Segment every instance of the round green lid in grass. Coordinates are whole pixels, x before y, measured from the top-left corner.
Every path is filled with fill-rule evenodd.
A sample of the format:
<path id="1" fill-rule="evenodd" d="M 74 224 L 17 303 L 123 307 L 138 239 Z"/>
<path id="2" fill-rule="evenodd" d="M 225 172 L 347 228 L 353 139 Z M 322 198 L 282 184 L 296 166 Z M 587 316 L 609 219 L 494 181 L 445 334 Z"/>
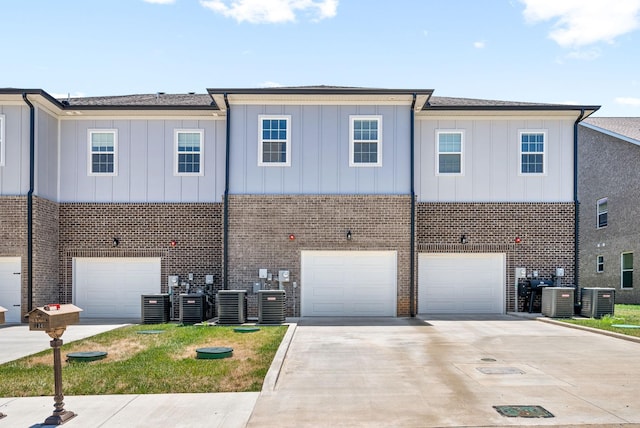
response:
<path id="1" fill-rule="evenodd" d="M 227 358 L 232 356 L 233 348 L 227 347 L 208 347 L 206 348 L 202 348 L 196 349 L 197 359 L 218 359 Z"/>
<path id="2" fill-rule="evenodd" d="M 85 352 L 75 352 L 67 354 L 67 361 L 72 362 L 88 362 L 102 359 L 107 356 L 107 352 L 101 351 L 89 351 Z"/>
<path id="3" fill-rule="evenodd" d="M 256 332 L 260 330 L 260 328 L 256 327 L 238 327 L 233 329 L 235 330 L 233 331 L 240 333 L 247 333 Z"/>

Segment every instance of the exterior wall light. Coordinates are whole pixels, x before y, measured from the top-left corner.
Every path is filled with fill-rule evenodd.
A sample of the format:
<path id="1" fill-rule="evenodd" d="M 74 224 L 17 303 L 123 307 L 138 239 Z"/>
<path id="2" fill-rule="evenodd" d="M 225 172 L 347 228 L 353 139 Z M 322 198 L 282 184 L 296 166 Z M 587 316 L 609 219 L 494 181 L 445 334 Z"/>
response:
<path id="1" fill-rule="evenodd" d="M 468 242 L 467 238 L 465 234 L 462 234 L 460 238 L 460 243 L 463 244 L 467 244 Z"/>
<path id="2" fill-rule="evenodd" d="M 352 233 L 349 229 L 346 234 L 346 238 L 349 242 L 350 241 L 352 240 Z"/>
<path id="3" fill-rule="evenodd" d="M 119 239 L 116 237 L 114 237 L 112 241 L 112 246 L 115 247 L 113 248 L 118 247 L 119 243 Z"/>

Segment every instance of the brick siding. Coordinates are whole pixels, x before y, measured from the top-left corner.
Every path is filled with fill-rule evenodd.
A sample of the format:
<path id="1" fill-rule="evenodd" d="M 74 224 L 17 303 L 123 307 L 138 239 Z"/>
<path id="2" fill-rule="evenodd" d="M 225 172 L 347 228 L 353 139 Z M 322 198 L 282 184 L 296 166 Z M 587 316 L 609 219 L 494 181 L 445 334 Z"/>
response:
<path id="1" fill-rule="evenodd" d="M 24 196 L 2 196 L 0 199 L 0 257 L 22 257 L 22 263 L 21 282 L 22 298 L 21 305 L 23 317 L 26 313 L 27 307 L 27 198 Z"/>

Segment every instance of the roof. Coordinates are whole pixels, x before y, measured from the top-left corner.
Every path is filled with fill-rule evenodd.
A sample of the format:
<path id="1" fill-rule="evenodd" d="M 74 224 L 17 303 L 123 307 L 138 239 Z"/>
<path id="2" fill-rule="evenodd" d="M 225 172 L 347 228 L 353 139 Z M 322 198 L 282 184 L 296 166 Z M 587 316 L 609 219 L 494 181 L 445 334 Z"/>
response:
<path id="1" fill-rule="evenodd" d="M 475 99 L 467 98 L 449 97 L 432 96 L 423 110 L 520 110 L 552 110 L 556 111 L 563 110 L 574 110 L 579 111 L 584 110 L 592 113 L 600 108 L 600 106 L 589 106 L 566 104 L 556 104 L 497 100 Z"/>
<path id="2" fill-rule="evenodd" d="M 182 94 L 168 94 L 161 92 L 154 94 L 141 94 L 114 96 L 90 97 L 72 98 L 59 100 L 65 105 L 73 108 L 82 107 L 99 107 L 101 108 L 124 107 L 195 107 L 210 108 L 215 105 L 209 94 L 198 94 L 194 93 Z"/>
<path id="3" fill-rule="evenodd" d="M 586 119 L 582 124 L 590 128 L 636 144 L 640 145 L 640 117 L 596 117 Z"/>

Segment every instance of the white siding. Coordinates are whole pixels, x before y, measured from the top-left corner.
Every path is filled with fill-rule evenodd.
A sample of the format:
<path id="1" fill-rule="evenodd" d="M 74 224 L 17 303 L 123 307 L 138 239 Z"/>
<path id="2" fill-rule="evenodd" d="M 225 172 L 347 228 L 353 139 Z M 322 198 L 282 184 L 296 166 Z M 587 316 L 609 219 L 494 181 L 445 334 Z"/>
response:
<path id="1" fill-rule="evenodd" d="M 29 110 L 26 106 L 4 106 L 0 105 L 0 114 L 5 115 L 5 162 L 4 166 L 0 167 L 0 195 L 6 196 L 21 195 L 25 195 L 29 189 Z"/>

